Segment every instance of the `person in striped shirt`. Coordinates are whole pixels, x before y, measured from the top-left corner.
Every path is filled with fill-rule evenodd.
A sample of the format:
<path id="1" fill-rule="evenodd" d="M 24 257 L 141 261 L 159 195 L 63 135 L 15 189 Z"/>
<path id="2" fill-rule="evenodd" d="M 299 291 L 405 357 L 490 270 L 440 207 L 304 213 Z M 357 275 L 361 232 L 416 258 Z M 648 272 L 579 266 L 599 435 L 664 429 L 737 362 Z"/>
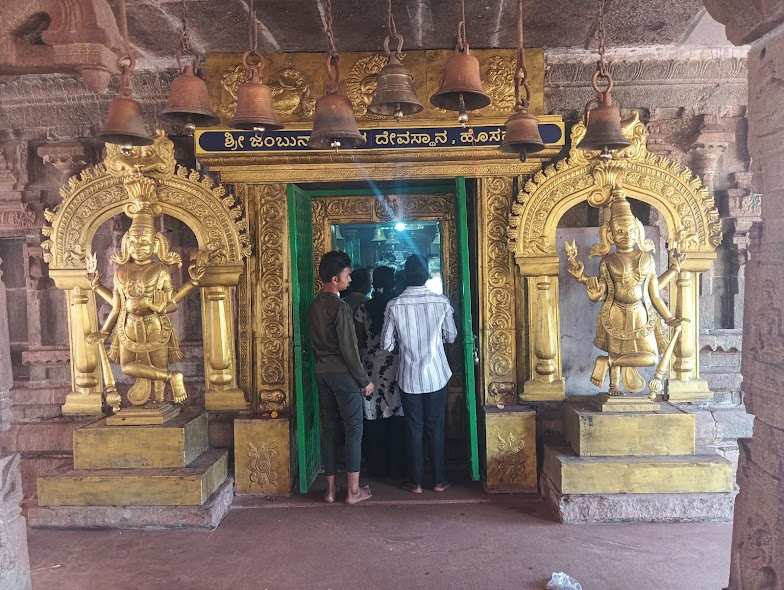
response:
<path id="1" fill-rule="evenodd" d="M 403 486 L 412 493 L 421 494 L 423 477 L 423 431 L 430 441 L 434 491 L 441 492 L 448 488 L 445 458 L 444 422 L 446 387 L 452 375 L 444 348 L 444 342 L 453 343 L 457 336 L 453 309 L 447 297 L 433 292 L 424 285 L 429 277 L 427 261 L 421 255 L 412 255 L 406 260 L 404 268 L 408 286 L 399 296 L 388 303 L 382 333 L 382 347 L 391 353 L 399 345 L 400 360 L 397 378 L 401 393 L 406 424 L 409 479 Z"/>

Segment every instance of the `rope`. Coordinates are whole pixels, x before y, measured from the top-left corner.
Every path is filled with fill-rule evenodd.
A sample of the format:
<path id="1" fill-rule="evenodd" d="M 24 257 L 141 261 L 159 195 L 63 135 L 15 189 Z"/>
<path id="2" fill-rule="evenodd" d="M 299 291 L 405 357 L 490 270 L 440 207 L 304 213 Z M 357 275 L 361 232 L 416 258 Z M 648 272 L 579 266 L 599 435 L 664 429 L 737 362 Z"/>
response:
<path id="1" fill-rule="evenodd" d="M 329 50 L 330 56 L 338 56 L 333 30 L 332 0 L 325 0 L 325 7 L 324 28 L 329 46 Z"/>
<path id="2" fill-rule="evenodd" d="M 249 0 L 249 10 L 248 29 L 249 49 L 251 53 L 258 54 L 257 47 L 258 49 L 258 29 L 255 8 L 255 0 Z"/>

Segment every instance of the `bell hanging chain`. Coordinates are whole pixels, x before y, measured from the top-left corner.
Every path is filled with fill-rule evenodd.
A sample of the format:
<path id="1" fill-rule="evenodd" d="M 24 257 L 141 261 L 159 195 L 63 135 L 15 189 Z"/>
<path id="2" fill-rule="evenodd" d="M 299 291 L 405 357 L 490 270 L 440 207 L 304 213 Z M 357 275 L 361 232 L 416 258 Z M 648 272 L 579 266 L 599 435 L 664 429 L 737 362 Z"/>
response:
<path id="1" fill-rule="evenodd" d="M 388 0 L 387 7 L 388 5 L 388 33 L 385 39 L 384 44 L 385 51 L 387 55 L 391 54 L 390 46 L 397 41 L 397 48 L 395 52 L 398 59 L 401 59 L 402 49 L 404 40 L 402 35 L 397 30 L 392 9 L 392 0 Z"/>
<path id="2" fill-rule="evenodd" d="M 592 78 L 592 86 L 601 100 L 609 104 L 611 103 L 610 92 L 614 84 L 606 58 L 606 21 L 605 17 L 606 7 L 606 0 L 599 0 L 599 10 L 598 47 L 599 59 L 597 63 L 597 67 Z M 606 84 L 605 88 L 600 87 L 600 80 Z"/>
<path id="3" fill-rule="evenodd" d="M 194 55 L 190 42 L 187 21 L 187 9 L 186 0 L 182 0 L 181 5 L 181 21 L 180 44 L 180 53 L 182 57 L 189 55 Z"/>
<path id="4" fill-rule="evenodd" d="M 515 106 L 517 110 L 528 108 L 530 99 L 530 89 L 527 79 L 527 70 L 525 65 L 524 54 L 523 16 L 524 6 L 524 0 L 519 0 L 517 30 L 517 62 L 515 74 Z"/>
<path id="5" fill-rule="evenodd" d="M 457 43 L 456 49 L 462 53 L 466 53 L 468 50 L 468 46 L 466 34 L 465 0 L 461 0 L 461 19 L 458 24 Z"/>
<path id="6" fill-rule="evenodd" d="M 329 47 L 329 53 L 332 58 L 338 55 L 334 36 L 333 27 L 332 0 L 325 0 L 324 28 Z"/>
<path id="7" fill-rule="evenodd" d="M 126 0 L 120 0 L 119 11 L 120 30 L 125 50 L 125 54 L 118 59 L 118 64 L 121 73 L 120 78 L 120 94 L 127 96 L 131 96 L 131 74 L 134 68 L 135 64 L 129 39 L 127 12 Z"/>

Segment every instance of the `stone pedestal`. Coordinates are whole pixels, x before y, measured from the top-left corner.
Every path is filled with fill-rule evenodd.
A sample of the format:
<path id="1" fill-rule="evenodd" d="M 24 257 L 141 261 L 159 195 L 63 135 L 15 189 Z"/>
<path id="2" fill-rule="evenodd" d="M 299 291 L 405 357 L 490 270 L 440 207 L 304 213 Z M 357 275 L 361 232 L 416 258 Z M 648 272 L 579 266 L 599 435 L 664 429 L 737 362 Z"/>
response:
<path id="1" fill-rule="evenodd" d="M 286 417 L 271 419 L 235 419 L 234 424 L 235 458 L 235 474 L 237 493 L 272 495 L 287 495 L 291 493 L 290 420 Z"/>
<path id="2" fill-rule="evenodd" d="M 669 404 L 662 404 L 658 410 L 643 412 L 619 412 L 597 411 L 591 407 L 570 407 L 566 409 L 565 430 L 570 447 L 545 446 L 542 491 L 562 522 L 582 522 L 728 520 L 732 518 L 734 494 L 733 465 L 720 455 L 701 455 L 696 453 L 695 440 L 696 426 L 694 416 Z"/>
<path id="3" fill-rule="evenodd" d="M 31 526 L 47 527 L 134 528 L 161 527 L 215 527 L 230 508 L 233 491 L 228 476 L 228 451 L 209 448 L 207 415 L 190 410 L 163 425 L 125 426 L 111 426 L 103 419 L 76 430 L 74 434 L 74 470 L 38 478 L 38 507 L 30 509 Z"/>
<path id="4" fill-rule="evenodd" d="M 536 411 L 528 406 L 506 406 L 502 408 L 488 406 L 484 408 L 485 418 L 485 450 L 486 478 L 483 486 L 487 492 L 537 492 L 536 427 Z"/>
<path id="5" fill-rule="evenodd" d="M 0 588 L 12 590 L 31 590 L 30 566 L 27 541 L 25 517 L 21 516 L 20 503 L 22 499 L 22 485 L 19 454 L 0 457 Z"/>

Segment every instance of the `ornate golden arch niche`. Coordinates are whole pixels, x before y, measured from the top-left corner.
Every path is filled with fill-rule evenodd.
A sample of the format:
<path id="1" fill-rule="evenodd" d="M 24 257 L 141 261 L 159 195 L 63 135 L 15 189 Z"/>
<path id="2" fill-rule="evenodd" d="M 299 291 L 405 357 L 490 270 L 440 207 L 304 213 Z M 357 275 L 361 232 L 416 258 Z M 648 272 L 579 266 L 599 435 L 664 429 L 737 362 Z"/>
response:
<path id="1" fill-rule="evenodd" d="M 636 114 L 624 127 L 624 134 L 633 144 L 607 161 L 600 158 L 598 153 L 572 147 L 568 157 L 542 169 L 522 185 L 512 206 L 507 233 L 508 243 L 525 283 L 527 324 L 525 381 L 520 398 L 524 401 L 555 401 L 564 399 L 566 390 L 563 371 L 559 318 L 559 255 L 556 248 L 556 230 L 561 217 L 572 207 L 583 201 L 597 207 L 605 206 L 613 187 L 622 186 L 626 195 L 647 203 L 661 215 L 666 225 L 670 244 L 688 255 L 671 293 L 671 302 L 677 315 L 688 319 L 674 354 L 669 387 L 670 401 L 689 402 L 709 399 L 712 395 L 705 381 L 700 378 L 698 355 L 699 321 L 699 276 L 711 267 L 721 240 L 720 219 L 713 199 L 689 169 L 647 150 L 647 129 Z M 576 146 L 587 131 L 582 123 L 572 128 L 571 146 Z"/>
<path id="2" fill-rule="evenodd" d="M 174 158 L 174 147 L 163 131 L 158 131 L 153 145 L 122 152 L 118 146 L 108 145 L 103 163 L 85 170 L 78 176 L 71 177 L 61 190 L 62 201 L 56 209 L 45 213 L 47 225 L 42 229 L 44 257 L 55 285 L 67 291 L 72 388 L 63 407 L 63 414 L 102 414 L 105 381 L 101 369 L 98 344 L 88 344 L 86 336 L 99 330 L 95 299 L 87 274 L 87 261 L 93 238 L 101 224 L 122 212 L 129 199 L 122 180 L 132 174 L 142 174 L 154 180 L 162 213 L 181 220 L 194 233 L 199 249 L 209 253 L 211 263 L 200 283 L 205 367 L 205 407 L 212 410 L 240 410 L 249 407 L 243 392 L 237 385 L 236 341 L 233 291 L 243 271 L 243 259 L 250 254 L 247 222 L 233 196 L 196 171 L 177 165 Z"/>

